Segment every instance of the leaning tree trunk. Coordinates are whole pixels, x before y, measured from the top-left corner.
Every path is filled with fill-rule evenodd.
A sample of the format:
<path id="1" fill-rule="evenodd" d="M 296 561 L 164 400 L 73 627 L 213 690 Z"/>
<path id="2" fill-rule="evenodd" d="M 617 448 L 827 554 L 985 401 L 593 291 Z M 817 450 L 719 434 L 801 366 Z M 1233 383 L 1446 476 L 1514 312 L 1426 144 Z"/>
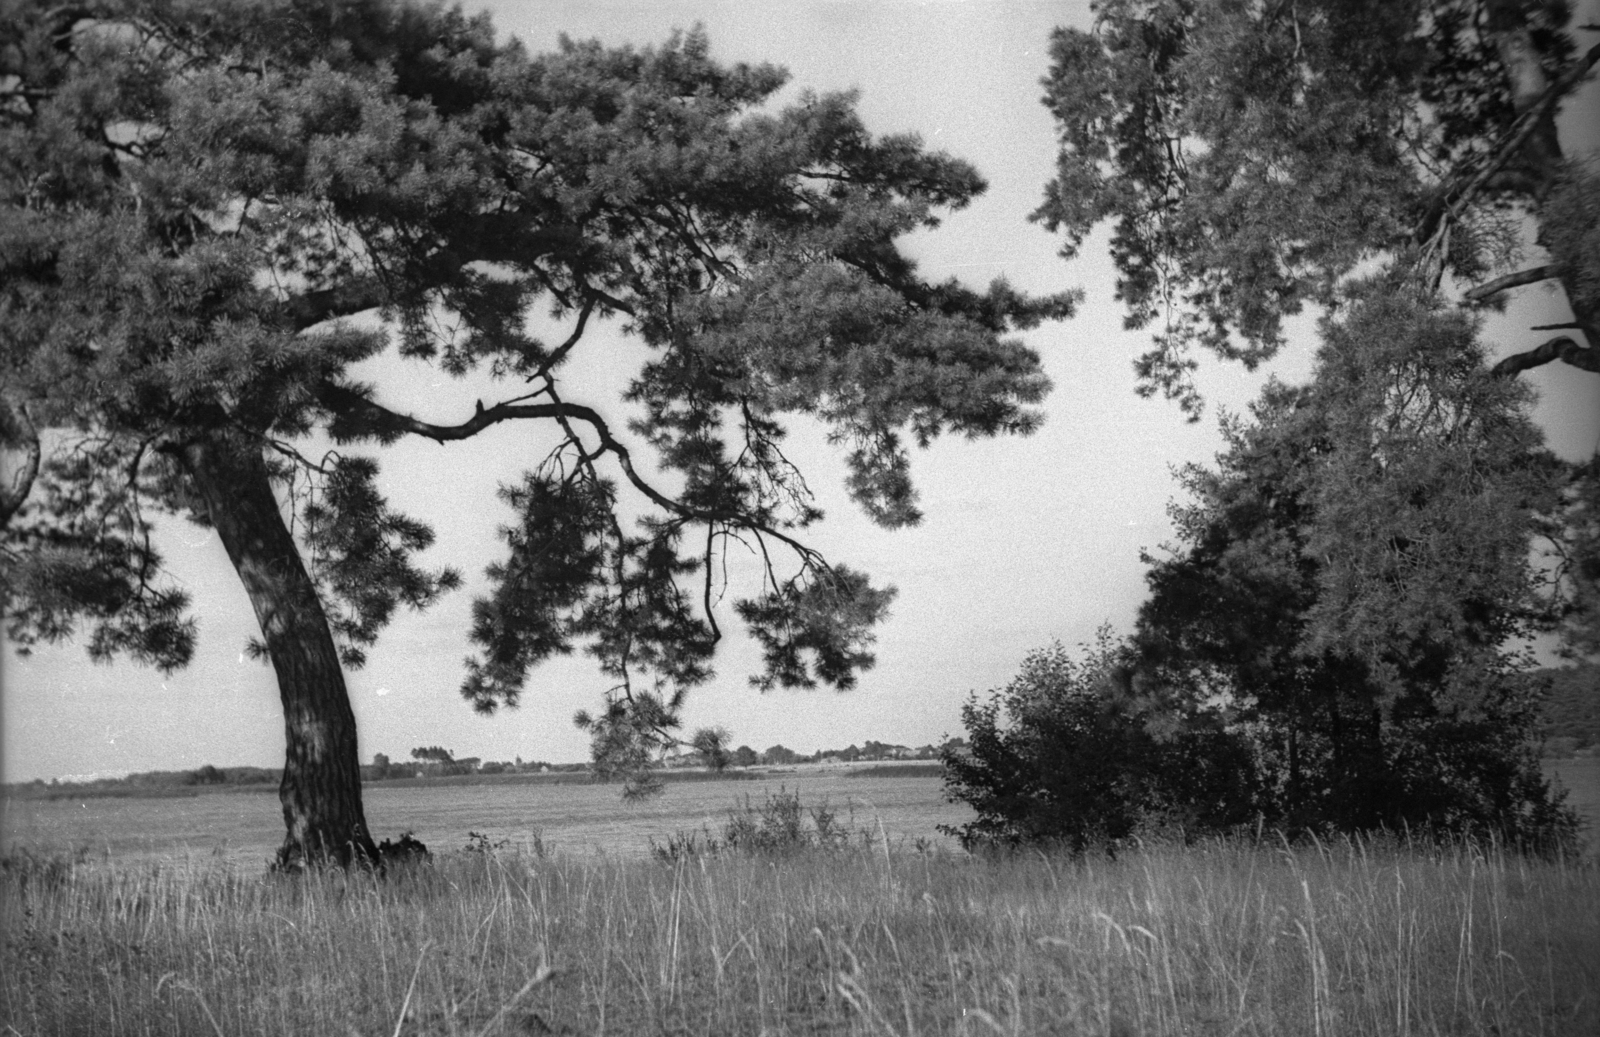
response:
<path id="1" fill-rule="evenodd" d="M 285 719 L 287 748 L 280 797 L 288 834 L 277 856 L 280 867 L 327 861 L 377 860 L 377 851 L 364 819 L 356 726 L 339 660 L 322 604 L 278 508 L 259 445 L 223 433 L 185 443 L 179 456 L 241 580 L 254 609 L 270 660 L 276 672 Z"/>

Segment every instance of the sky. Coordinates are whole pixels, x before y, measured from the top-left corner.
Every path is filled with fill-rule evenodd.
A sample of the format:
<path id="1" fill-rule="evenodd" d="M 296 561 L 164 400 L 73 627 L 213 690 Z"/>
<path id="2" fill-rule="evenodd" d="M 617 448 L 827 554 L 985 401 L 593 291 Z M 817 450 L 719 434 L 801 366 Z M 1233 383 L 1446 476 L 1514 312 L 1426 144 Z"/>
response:
<path id="1" fill-rule="evenodd" d="M 827 555 L 899 588 L 890 619 L 878 630 L 877 663 L 851 692 L 753 690 L 760 655 L 724 602 L 717 678 L 691 694 L 685 726 L 723 725 L 736 745 L 811 750 L 873 740 L 917 746 L 961 734 L 960 707 L 969 694 L 1004 686 L 1031 649 L 1089 641 L 1102 623 L 1126 633 L 1145 592 L 1140 553 L 1171 541 L 1167 504 L 1178 494 L 1173 468 L 1212 459 L 1221 446 L 1216 415 L 1245 408 L 1269 375 L 1300 381 L 1310 372 L 1312 316 L 1297 320 L 1291 349 L 1255 372 L 1207 360 L 1197 377 L 1210 409 L 1191 425 L 1171 402 L 1137 398 L 1131 361 L 1146 348 L 1146 333 L 1124 331 L 1103 230 L 1070 263 L 1057 256 L 1059 242 L 1028 219 L 1053 168 L 1054 128 L 1039 99 L 1052 26 L 1089 24 L 1088 2 L 1009 0 L 614 0 L 607 2 L 504 1 L 487 4 L 500 33 L 518 36 L 532 52 L 552 49 L 560 35 L 645 46 L 702 23 L 718 60 L 780 63 L 793 74 L 782 100 L 803 90 L 859 90 L 861 115 L 874 133 L 918 133 L 928 146 L 973 161 L 991 185 L 983 199 L 906 244 L 931 280 L 955 276 L 980 287 L 1001 274 L 1021 290 L 1043 293 L 1081 286 L 1087 297 L 1076 318 L 1024 333 L 1054 383 L 1043 429 L 1028 439 L 941 440 L 912 458 L 926 520 L 916 528 L 885 532 L 866 520 L 843 493 L 844 466 L 817 426 L 794 425 L 789 446 L 828 517 L 807 538 Z M 159 530 L 169 567 L 193 594 L 201 631 L 194 663 L 169 677 L 125 662 L 93 666 L 78 643 L 0 656 L 0 776 L 7 782 L 218 765 L 280 766 L 285 741 L 273 672 L 242 653 L 255 621 L 223 550 L 211 532 L 177 521 Z M 347 674 L 364 760 L 429 744 L 489 760 L 581 761 L 588 747 L 571 716 L 600 702 L 608 682 L 581 653 L 532 672 L 520 707 L 483 718 L 459 697 L 472 597 L 500 546 L 495 529 L 510 517 L 493 492 L 545 454 L 550 430 L 506 424 L 463 444 L 402 443 L 379 454 L 393 505 L 433 525 L 438 540 L 421 561 L 461 569 L 468 584 L 424 613 L 400 614 L 361 669 Z M 1600 443 L 1600 379 L 1551 364 L 1527 378 L 1541 392 L 1536 416 L 1563 457 L 1587 457 Z M 360 373 L 382 383 L 381 400 L 435 422 L 458 422 L 498 395 L 483 379 L 461 382 L 384 357 Z M 618 429 L 629 414 L 615 392 L 643 352 L 611 327 L 599 327 L 562 383 L 566 399 L 592 404 Z M 1485 328 L 1500 354 L 1530 347 L 1527 326 L 1571 319 L 1560 295 L 1531 286 Z M 1600 108 L 1593 83 L 1564 116 L 1563 141 L 1593 149 Z M 1600 0 L 1588 0 L 1574 22 L 1600 22 Z M 733 591 L 754 571 L 736 564 Z"/>

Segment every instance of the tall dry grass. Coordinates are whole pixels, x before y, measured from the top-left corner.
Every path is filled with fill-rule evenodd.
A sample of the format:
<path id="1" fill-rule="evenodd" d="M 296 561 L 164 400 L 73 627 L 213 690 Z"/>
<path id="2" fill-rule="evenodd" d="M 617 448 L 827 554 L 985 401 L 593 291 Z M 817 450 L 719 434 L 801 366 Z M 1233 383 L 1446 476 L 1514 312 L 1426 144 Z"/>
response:
<path id="1" fill-rule="evenodd" d="M 1152 847 L 1116 858 L 1073 861 L 1029 853 L 990 860 L 855 841 L 845 849 L 679 856 L 676 861 L 554 857 L 483 845 L 386 878 L 330 873 L 292 879 L 233 871 L 206 861 L 136 868 L 11 857 L 1 882 L 0 1033 L 9 1034 L 393 1035 L 398 1034 L 948 1034 L 1489 1035 L 1600 1033 L 1600 875 L 1590 863 L 1532 861 L 1472 845 L 1431 852 L 1378 843 L 1290 849 L 1232 843 Z"/>

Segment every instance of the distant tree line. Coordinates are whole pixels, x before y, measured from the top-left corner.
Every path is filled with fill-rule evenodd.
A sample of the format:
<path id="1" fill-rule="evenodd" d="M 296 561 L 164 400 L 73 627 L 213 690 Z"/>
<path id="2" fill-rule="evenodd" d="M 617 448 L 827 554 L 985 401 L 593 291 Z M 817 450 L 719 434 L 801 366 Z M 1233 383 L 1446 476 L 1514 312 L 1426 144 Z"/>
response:
<path id="1" fill-rule="evenodd" d="M 223 767 L 207 764 L 191 770 L 160 770 L 134 773 L 121 777 L 107 777 L 84 780 L 37 779 L 31 782 L 6 785 L 7 793 L 26 797 L 35 795 L 70 794 L 80 796 L 117 795 L 159 795 L 178 790 L 197 790 L 203 788 L 254 787 L 274 787 L 281 779 L 281 769 L 246 766 Z"/>
<path id="2" fill-rule="evenodd" d="M 810 753 L 802 753 L 777 744 L 758 752 L 746 744 L 729 751 L 728 765 L 739 767 L 762 766 L 784 766 L 807 763 L 853 763 L 857 762 L 939 760 L 943 751 L 965 746 L 965 740 L 958 738 L 937 745 L 929 744 L 914 748 L 903 745 L 868 740 L 859 746 L 853 743 L 844 748 L 820 748 Z M 695 762 L 688 753 L 677 759 L 682 761 L 681 765 L 691 765 Z"/>
<path id="3" fill-rule="evenodd" d="M 416 778 L 433 778 L 469 774 L 484 775 L 549 773 L 554 772 L 584 772 L 590 768 L 588 762 L 559 764 L 538 760 L 524 761 L 520 756 L 511 761 L 484 761 L 475 757 L 457 757 L 450 751 L 436 746 L 411 749 L 411 761 L 393 761 L 386 754 L 376 753 L 371 764 L 361 766 L 362 780 L 370 781 Z"/>
<path id="4" fill-rule="evenodd" d="M 164 791 L 245 786 L 275 786 L 283 777 L 280 769 L 245 766 L 223 767 L 207 764 L 191 770 L 157 770 L 83 781 L 39 780 L 7 786 L 8 791 L 27 796 L 56 790 L 78 795 L 160 794 Z M 473 757 L 456 757 L 452 751 L 436 746 L 411 749 L 411 760 L 394 761 L 385 753 L 375 753 L 372 763 L 360 766 L 362 781 L 432 778 L 463 775 L 586 774 L 596 770 L 590 761 L 559 763 L 541 760 L 484 761 Z M 852 744 L 842 749 L 821 749 L 805 754 L 778 744 L 760 752 L 743 745 L 728 752 L 726 765 L 739 768 L 833 762 L 937 761 L 945 751 L 965 751 L 966 739 L 958 738 L 914 748 L 870 740 L 859 746 Z M 687 753 L 661 763 L 666 767 L 705 766 L 705 760 L 696 754 Z"/>
<path id="5" fill-rule="evenodd" d="M 820 748 L 807 754 L 776 743 L 761 752 L 745 744 L 730 750 L 692 750 L 655 761 L 656 768 L 672 769 L 694 767 L 720 769 L 724 767 L 787 766 L 802 764 L 940 760 L 947 753 L 965 752 L 966 739 L 956 738 L 916 747 L 870 740 L 840 748 Z M 594 770 L 592 762 L 552 763 L 545 761 L 481 761 L 476 758 L 460 758 L 440 746 L 412 748 L 410 762 L 395 762 L 383 753 L 376 754 L 372 764 L 362 767 L 363 780 L 451 776 L 470 773 L 479 775 L 578 772 Z"/>

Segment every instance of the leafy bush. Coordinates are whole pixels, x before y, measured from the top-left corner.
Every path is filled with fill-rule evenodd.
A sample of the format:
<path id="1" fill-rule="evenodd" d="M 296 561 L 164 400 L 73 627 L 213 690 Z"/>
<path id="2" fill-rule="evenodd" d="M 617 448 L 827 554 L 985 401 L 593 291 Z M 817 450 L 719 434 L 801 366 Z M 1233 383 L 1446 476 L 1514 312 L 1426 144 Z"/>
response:
<path id="1" fill-rule="evenodd" d="M 762 805 L 753 805 L 747 795 L 742 808 L 730 810 L 719 837 L 707 829 L 696 832 L 679 832 L 669 836 L 665 844 L 651 843 L 651 853 L 656 859 L 670 863 L 684 859 L 730 851 L 752 854 L 781 854 L 813 849 L 831 850 L 844 847 L 851 837 L 848 828 L 840 823 L 836 812 L 829 808 L 827 801 L 808 809 L 803 806 L 798 792 L 789 792 L 782 785 L 777 793 L 769 793 Z"/>
<path id="2" fill-rule="evenodd" d="M 1406 830 L 1416 837 L 1490 837 L 1539 851 L 1571 846 L 1577 817 L 1550 789 L 1515 716 L 1398 715 L 1382 729 L 1381 742 L 1357 778 L 1317 788 L 1314 795 L 1293 795 L 1295 784 L 1325 773 L 1316 760 L 1326 750 L 1308 729 L 1287 735 L 1271 714 L 1250 713 L 1224 701 L 1205 708 L 1177 703 L 1134 675 L 1135 648 L 1115 643 L 1107 630 L 1075 660 L 1060 644 L 1029 655 L 1016 679 L 984 701 L 973 696 L 962 710 L 970 746 L 944 751 L 948 797 L 970 804 L 979 814 L 971 823 L 941 829 L 971 848 L 978 845 L 1058 844 L 1077 854 L 1094 847 L 1112 850 L 1133 837 L 1172 833 L 1188 839 L 1256 825 L 1293 834 Z"/>
<path id="3" fill-rule="evenodd" d="M 1164 729 L 1154 717 L 1141 717 L 1138 703 L 1130 701 L 1119 685 L 1126 654 L 1105 629 L 1077 661 L 1059 643 L 1030 655 L 1015 680 L 983 702 L 974 695 L 962 709 L 969 744 L 964 749 L 947 747 L 943 754 L 947 795 L 974 807 L 979 817 L 963 825 L 941 827 L 969 847 L 979 844 L 1058 843 L 1077 853 L 1093 846 L 1111 847 L 1152 826 L 1180 828 L 1188 832 L 1219 830 L 1249 820 L 1255 781 L 1247 746 L 1237 737 L 1215 726 Z"/>
<path id="4" fill-rule="evenodd" d="M 511 841 L 507 839 L 493 840 L 486 834 L 468 830 L 468 841 L 464 848 L 465 853 L 492 854 L 509 846 Z"/>

